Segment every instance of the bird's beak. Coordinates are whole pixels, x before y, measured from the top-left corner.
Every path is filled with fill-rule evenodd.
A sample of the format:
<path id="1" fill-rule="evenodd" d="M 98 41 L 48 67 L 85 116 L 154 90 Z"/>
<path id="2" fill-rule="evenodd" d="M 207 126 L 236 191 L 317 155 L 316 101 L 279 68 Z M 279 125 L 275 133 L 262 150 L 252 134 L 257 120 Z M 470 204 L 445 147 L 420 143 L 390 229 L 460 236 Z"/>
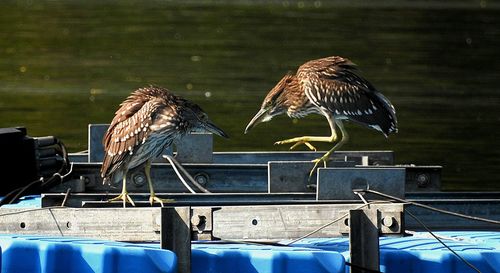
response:
<path id="1" fill-rule="evenodd" d="M 263 122 L 270 120 L 271 116 L 268 114 L 269 110 L 270 109 L 261 108 L 259 111 L 252 119 L 248 124 L 245 130 L 245 134 L 252 128 L 257 124 Z"/>
<path id="2" fill-rule="evenodd" d="M 211 122 L 210 121 L 206 121 L 208 122 L 205 122 L 205 129 L 210 132 L 214 134 L 218 135 L 225 138 L 229 138 L 229 136 L 221 129 Z"/>

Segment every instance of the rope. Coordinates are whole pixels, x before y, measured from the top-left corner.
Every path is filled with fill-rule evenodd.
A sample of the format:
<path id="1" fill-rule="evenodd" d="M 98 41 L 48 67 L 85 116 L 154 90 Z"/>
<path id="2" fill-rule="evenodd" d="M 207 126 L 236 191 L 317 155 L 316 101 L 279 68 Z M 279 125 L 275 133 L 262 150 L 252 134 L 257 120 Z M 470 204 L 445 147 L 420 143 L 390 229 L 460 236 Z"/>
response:
<path id="1" fill-rule="evenodd" d="M 189 185 L 184 179 L 183 177 L 178 170 L 174 160 L 170 155 L 165 155 L 164 157 L 169 161 L 171 165 L 178 177 L 186 188 L 192 193 L 195 194 L 198 193 L 192 189 Z"/>
<path id="2" fill-rule="evenodd" d="M 179 178 L 186 187 L 189 190 L 193 193 L 196 193 L 187 183 L 182 177 L 181 174 L 177 171 L 175 166 L 177 166 L 189 180 L 189 181 L 194 185 L 200 190 L 205 193 L 211 193 L 210 191 L 205 188 L 195 180 L 175 158 L 169 155 L 164 155 L 164 159 L 165 157 L 170 163 L 174 169 Z"/>
<path id="3" fill-rule="evenodd" d="M 372 190 L 356 190 L 354 191 L 359 193 L 363 192 L 366 193 L 370 193 L 384 197 L 387 199 L 390 199 L 398 201 L 398 202 L 410 204 L 419 207 L 429 210 L 458 217 L 471 220 L 489 223 L 493 224 L 500 225 L 500 221 L 484 218 L 472 216 L 467 215 L 440 209 L 436 208 L 430 206 L 415 202 L 406 200 L 393 196 L 387 194 Z"/>
<path id="4" fill-rule="evenodd" d="M 284 244 L 282 245 L 288 246 L 299 241 L 308 237 L 316 233 L 333 224 L 349 216 L 349 212 L 346 213 L 328 223 L 323 225 L 316 229 L 302 236 Z M 361 209 L 371 204 L 380 203 L 386 203 L 384 202 L 378 201 L 374 201 L 372 202 L 368 202 L 355 208 L 354 209 L 354 210 Z"/>
<path id="5" fill-rule="evenodd" d="M 71 190 L 71 188 L 68 188 L 66 192 L 63 200 L 61 204 L 61 207 L 65 207 L 65 205 L 70 194 Z"/>
<path id="6" fill-rule="evenodd" d="M 66 209 L 65 207 L 59 206 L 51 206 L 49 207 L 37 208 L 33 209 L 29 209 L 12 212 L 1 214 L 0 213 L 0 217 L 2 217 L 12 215 L 16 215 L 25 213 L 29 212 L 38 211 L 46 210 L 57 209 Z"/>
<path id="7" fill-rule="evenodd" d="M 50 207 L 46 207 L 33 209 L 29 209 L 12 212 L 8 213 L 0 214 L 0 217 L 10 216 L 15 215 L 17 215 L 29 212 L 38 211 L 48 210 L 51 216 L 51 217 L 55 224 L 61 236 L 64 237 L 64 234 L 52 210 L 57 209 L 65 209 L 65 207 L 61 206 L 52 206 Z"/>
<path id="8" fill-rule="evenodd" d="M 57 220 L 51 209 L 47 210 L 49 211 L 55 224 L 56 224 L 56 226 L 61 236 L 64 237 L 64 235 L 58 222 L 57 221 Z"/>
<path id="9" fill-rule="evenodd" d="M 406 213 L 410 216 L 416 221 L 430 234 L 445 247 L 450 251 L 463 262 L 472 269 L 479 273 L 483 273 L 481 271 L 465 259 L 440 239 L 439 236 L 435 235 L 423 222 L 410 212 L 411 211 L 406 210 Z"/>
<path id="10" fill-rule="evenodd" d="M 433 207 L 410 201 L 402 199 L 386 194 L 372 190 L 355 190 L 354 193 L 358 195 L 365 203 L 366 201 L 362 196 L 361 192 L 367 192 L 371 193 L 390 199 L 420 207 L 430 210 L 445 214 L 453 215 L 459 217 L 467 219 L 486 222 L 491 223 L 500 223 L 500 222 L 488 219 L 470 216 L 439 209 Z M 472 269 L 479 273 L 483 273 L 482 272 L 456 252 L 448 246 L 448 245 L 432 232 L 430 228 L 428 227 L 419 219 L 408 210 L 405 210 L 405 214 L 406 213 L 416 221 L 430 234 L 445 247 L 463 262 Z"/>

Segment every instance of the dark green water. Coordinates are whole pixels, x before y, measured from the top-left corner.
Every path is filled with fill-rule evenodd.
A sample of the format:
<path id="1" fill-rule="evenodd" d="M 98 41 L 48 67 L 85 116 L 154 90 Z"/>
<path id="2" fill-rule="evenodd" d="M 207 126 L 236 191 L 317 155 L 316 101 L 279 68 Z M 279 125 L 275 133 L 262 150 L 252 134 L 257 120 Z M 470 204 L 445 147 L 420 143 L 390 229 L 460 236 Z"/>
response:
<path id="1" fill-rule="evenodd" d="M 394 1 L 376 5 L 357 1 L 348 6 L 323 1 L 307 2 L 289 1 L 257 4 L 212 2 L 190 3 L 172 1 L 1 1 L 0 6 L 0 127 L 24 125 L 32 136 L 57 135 L 74 151 L 86 149 L 87 123 L 106 123 L 111 120 L 118 104 L 134 89 L 149 84 L 164 86 L 198 103 L 208 112 L 212 119 L 231 135 L 231 140 L 216 139 L 216 150 L 284 150 L 288 148 L 271 145 L 277 140 L 306 134 L 329 135 L 329 130 L 324 118 L 317 116 L 295 121 L 283 117 L 258 126 L 247 135 L 243 135 L 244 127 L 259 107 L 262 99 L 284 73 L 295 69 L 306 60 L 333 55 L 348 57 L 360 66 L 366 77 L 395 104 L 399 121 L 399 133 L 387 139 L 377 132 L 352 124 L 347 125 L 351 138 L 344 150 L 395 150 L 398 163 L 444 165 L 445 189 L 500 190 L 500 45 L 500 9 L 487 1 L 417 2 Z"/>

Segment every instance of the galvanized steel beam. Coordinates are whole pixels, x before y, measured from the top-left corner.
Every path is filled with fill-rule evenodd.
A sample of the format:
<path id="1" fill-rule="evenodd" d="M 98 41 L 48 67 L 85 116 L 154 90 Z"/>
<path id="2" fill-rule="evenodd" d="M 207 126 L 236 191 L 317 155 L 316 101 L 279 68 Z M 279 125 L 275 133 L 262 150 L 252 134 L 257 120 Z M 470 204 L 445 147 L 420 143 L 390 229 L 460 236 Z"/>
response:
<path id="1" fill-rule="evenodd" d="M 180 193 L 174 194 L 156 193 L 159 198 L 174 200 L 176 202 L 167 205 L 188 206 L 218 206 L 223 205 L 227 206 L 234 205 L 258 205 L 299 204 L 312 203 L 315 199 L 315 193 L 276 193 L 272 194 L 262 193 L 220 193 L 202 194 Z M 71 207 L 107 207 L 122 206 L 121 202 L 108 203 L 107 200 L 116 196 L 116 193 L 69 193 L 64 206 Z M 41 203 L 42 207 L 60 206 L 66 197 L 66 193 L 47 193 L 42 194 Z M 133 199 L 138 207 L 150 207 L 149 198 L 149 193 L 130 193 L 131 198 Z"/>
<path id="2" fill-rule="evenodd" d="M 123 241 L 159 241 L 162 219 L 160 208 L 45 208 L 33 210 L 13 209 L 2 209 L 0 227 L 0 233 L 29 234 L 35 234 L 47 236 L 66 236 L 105 239 Z M 191 207 L 190 223 L 196 228 L 191 231 L 199 235 L 195 239 L 218 238 L 232 240 L 277 240 L 297 238 L 321 226 L 359 206 L 359 204 L 326 204 L 320 205 L 225 206 L 211 207 Z M 312 237 L 325 237 L 340 236 L 347 231 L 347 225 L 342 221 L 313 235 Z M 396 212 L 403 212 L 403 205 L 397 204 L 377 204 L 372 207 L 380 210 L 383 218 L 385 212 L 393 218 Z M 399 224 L 400 228 L 387 230 L 387 234 L 401 234 L 405 228 Z M 173 229 L 169 230 L 165 236 L 172 235 Z M 394 219 L 397 223 L 403 223 L 402 219 Z M 205 237 L 198 237 L 205 232 Z"/>
<path id="3" fill-rule="evenodd" d="M 267 164 L 202 164 L 186 163 L 182 166 L 193 176 L 196 181 L 212 192 L 253 193 L 260 192 L 313 192 L 316 185 L 315 176 L 309 179 L 309 172 L 312 167 L 312 163 L 307 161 L 294 161 L 290 162 L 272 161 Z M 65 192 L 69 187 L 74 192 L 100 193 L 105 192 L 120 192 L 120 182 L 112 185 L 103 185 L 99 172 L 101 166 L 100 163 L 74 163 L 73 171 L 67 182 L 51 189 L 50 192 Z M 407 188 L 406 192 L 422 192 L 435 191 L 440 183 L 439 175 L 440 169 L 436 167 L 405 166 L 401 167 L 395 166 L 386 166 L 382 167 L 368 166 L 373 169 L 388 170 L 395 168 L 401 168 L 406 170 L 405 187 Z M 155 190 L 159 192 L 167 192 L 172 193 L 187 192 L 175 173 L 169 163 L 153 163 L 151 173 Z M 131 192 L 148 192 L 145 174 L 143 169 L 136 169 L 129 173 L 127 189 Z M 345 161 L 333 161 L 333 165 L 346 164 L 353 164 Z M 359 166 L 352 170 L 362 169 L 367 167 Z M 418 181 L 425 181 L 420 187 Z"/>
<path id="4" fill-rule="evenodd" d="M 249 164 L 197 164 L 187 163 L 182 165 L 195 180 L 210 191 L 219 192 L 267 192 L 267 165 Z M 87 193 L 119 192 L 121 187 L 120 185 L 121 181 L 116 184 L 108 185 L 103 183 L 99 173 L 100 167 L 100 163 L 75 163 L 72 174 L 70 175 L 69 180 L 81 180 Z M 155 191 L 160 192 L 178 193 L 187 191 L 171 167 L 169 163 L 153 163 L 151 170 L 151 175 Z M 149 192 L 145 175 L 143 169 L 137 169 L 129 172 L 127 182 L 127 189 L 130 192 Z M 62 185 L 63 187 L 51 189 L 50 192 L 65 192 L 69 186 Z M 71 189 L 75 192 L 74 188 Z"/>

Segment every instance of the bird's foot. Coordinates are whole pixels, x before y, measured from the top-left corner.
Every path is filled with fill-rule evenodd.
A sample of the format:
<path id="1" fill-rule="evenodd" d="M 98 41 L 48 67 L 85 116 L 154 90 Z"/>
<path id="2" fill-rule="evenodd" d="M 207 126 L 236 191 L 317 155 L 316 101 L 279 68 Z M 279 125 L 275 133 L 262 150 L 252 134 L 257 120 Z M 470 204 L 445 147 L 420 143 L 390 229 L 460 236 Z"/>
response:
<path id="1" fill-rule="evenodd" d="M 318 150 L 310 143 L 308 138 L 304 138 L 298 137 L 299 138 L 295 138 L 279 141 L 278 141 L 273 144 L 278 145 L 294 143 L 290 148 L 290 150 L 292 150 L 302 144 L 306 145 L 310 150 L 314 151 Z"/>
<path id="2" fill-rule="evenodd" d="M 134 202 L 128 193 L 129 192 L 122 192 L 121 194 L 114 198 L 108 200 L 108 202 L 110 202 L 122 200 L 123 201 L 123 205 L 124 209 L 126 207 L 126 203 L 130 203 L 133 206 L 135 206 L 135 204 Z"/>
<path id="3" fill-rule="evenodd" d="M 151 194 L 149 198 L 149 202 L 152 207 L 155 202 L 160 204 L 161 207 L 165 206 L 164 205 L 164 203 L 171 203 L 175 201 L 172 199 L 163 199 L 158 197 L 154 194 Z"/>
<path id="4" fill-rule="evenodd" d="M 331 153 L 326 153 L 326 154 L 319 158 L 313 160 L 311 161 L 315 163 L 311 171 L 310 170 L 309 178 L 311 178 L 314 172 L 318 167 L 318 166 L 322 161 L 324 167 L 327 167 L 327 161 L 329 160 L 330 154 Z"/>

